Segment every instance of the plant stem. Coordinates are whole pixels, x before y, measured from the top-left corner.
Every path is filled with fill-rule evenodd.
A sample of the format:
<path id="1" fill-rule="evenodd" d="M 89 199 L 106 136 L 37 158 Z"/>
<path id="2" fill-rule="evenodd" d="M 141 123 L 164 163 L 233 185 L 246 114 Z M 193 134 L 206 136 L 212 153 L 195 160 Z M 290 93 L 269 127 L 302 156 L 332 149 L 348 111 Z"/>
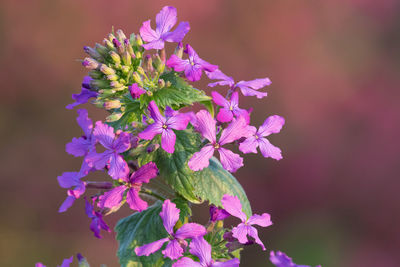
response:
<path id="1" fill-rule="evenodd" d="M 145 188 L 141 188 L 140 193 L 146 194 L 154 197 L 160 200 L 164 201 L 167 200 L 163 197 L 159 195 L 151 190 Z"/>

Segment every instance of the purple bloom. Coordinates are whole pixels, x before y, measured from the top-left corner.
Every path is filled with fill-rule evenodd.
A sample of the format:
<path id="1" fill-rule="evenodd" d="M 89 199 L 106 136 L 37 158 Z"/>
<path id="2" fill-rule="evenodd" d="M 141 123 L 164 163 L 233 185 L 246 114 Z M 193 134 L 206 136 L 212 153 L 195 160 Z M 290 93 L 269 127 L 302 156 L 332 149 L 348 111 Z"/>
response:
<path id="1" fill-rule="evenodd" d="M 202 74 L 202 70 L 205 70 L 211 72 L 215 71 L 218 67 L 207 62 L 200 58 L 198 55 L 188 43 L 184 52 L 188 54 L 189 58 L 184 60 L 180 58 L 176 55 L 173 55 L 167 60 L 166 65 L 172 68 L 177 72 L 184 71 L 186 78 L 190 81 L 196 81 L 200 80 Z"/>
<path id="2" fill-rule="evenodd" d="M 222 95 L 215 91 L 213 91 L 212 94 L 213 101 L 218 105 L 224 107 L 219 110 L 217 117 L 217 119 L 221 122 L 229 122 L 233 119 L 234 115 L 236 117 L 243 116 L 246 120 L 247 124 L 248 122 L 249 124 L 250 120 L 249 112 L 243 109 L 239 108 L 239 97 L 238 92 L 233 92 L 233 93 L 230 100 L 225 99 Z"/>
<path id="3" fill-rule="evenodd" d="M 183 39 L 186 34 L 190 29 L 189 22 L 181 22 L 178 26 L 174 31 L 170 31 L 172 27 L 176 24 L 177 20 L 177 12 L 176 8 L 170 6 L 166 6 L 156 15 L 156 28 L 155 32 L 150 25 L 150 20 L 144 22 L 140 30 L 140 34 L 142 38 L 147 44 L 142 45 L 146 50 L 153 49 L 164 49 L 164 42 L 179 42 Z"/>
<path id="4" fill-rule="evenodd" d="M 177 259 L 182 256 L 184 251 L 181 245 L 187 246 L 185 239 L 190 238 L 194 238 L 206 235 L 206 229 L 201 225 L 194 223 L 187 223 L 183 225 L 175 232 L 172 230 L 179 219 L 180 210 L 176 208 L 176 205 L 169 200 L 165 200 L 162 206 L 162 210 L 159 216 L 162 218 L 164 226 L 169 235 L 169 237 L 161 239 L 151 243 L 135 248 L 135 252 L 138 256 L 149 255 L 157 251 L 162 247 L 165 242 L 168 242 L 166 248 L 162 252 L 164 257 L 168 257 L 173 260 Z"/>
<path id="5" fill-rule="evenodd" d="M 207 76 L 211 79 L 216 80 L 220 80 L 213 83 L 209 83 L 208 86 L 213 87 L 217 85 L 221 86 L 226 85 L 230 86 L 232 91 L 236 88 L 240 89 L 243 95 L 248 96 L 255 96 L 258 98 L 262 98 L 267 96 L 267 92 L 262 92 L 256 91 L 262 88 L 271 84 L 270 78 L 265 78 L 257 79 L 250 81 L 240 81 L 235 84 L 233 78 L 228 76 L 223 73 L 218 69 L 212 72 L 206 72 Z"/>
<path id="6" fill-rule="evenodd" d="M 211 205 L 209 209 L 210 216 L 210 220 L 211 222 L 215 222 L 219 220 L 223 220 L 231 215 L 223 209 L 217 208 L 216 206 L 212 205 Z"/>
<path id="7" fill-rule="evenodd" d="M 236 227 L 232 228 L 232 235 L 242 244 L 246 244 L 248 241 L 247 235 L 251 236 L 255 241 L 255 242 L 261 246 L 264 251 L 265 247 L 261 240 L 259 239 L 257 229 L 251 226 L 255 224 L 260 226 L 265 227 L 272 225 L 272 223 L 270 219 L 270 215 L 266 213 L 259 215 L 255 214 L 248 219 L 246 215 L 242 210 L 242 207 L 239 198 L 235 196 L 226 195 L 225 193 L 221 201 L 223 206 L 225 210 L 233 216 L 239 218 L 242 222 Z"/>
<path id="8" fill-rule="evenodd" d="M 148 208 L 147 202 L 143 201 L 139 196 L 139 192 L 142 185 L 142 183 L 147 183 L 153 178 L 157 176 L 158 172 L 157 165 L 153 162 L 149 162 L 140 168 L 129 177 L 131 178 L 126 177 L 123 179 L 124 184 L 113 189 L 107 192 L 102 196 L 100 197 L 99 208 L 107 208 L 111 209 L 119 206 L 123 199 L 124 193 L 127 192 L 126 197 L 126 201 L 129 205 L 132 210 L 142 211 Z"/>
<path id="9" fill-rule="evenodd" d="M 249 137 L 239 145 L 239 150 L 244 153 L 257 153 L 257 147 L 260 147 L 260 150 L 263 156 L 267 158 L 268 157 L 278 160 L 282 159 L 281 150 L 277 147 L 273 146 L 265 137 L 269 136 L 272 133 L 279 133 L 281 129 L 285 122 L 284 118 L 277 115 L 274 115 L 267 118 L 264 122 L 259 128 L 258 131 L 254 126 L 249 126 L 248 129 L 251 136 Z"/>
<path id="10" fill-rule="evenodd" d="M 58 265 L 58 267 L 69 267 L 70 265 L 73 261 L 73 256 L 69 257 L 71 258 L 64 259 L 61 265 Z M 39 262 L 40 263 L 36 263 L 35 266 L 36 267 L 47 267 L 44 264 Z"/>
<path id="11" fill-rule="evenodd" d="M 104 221 L 103 219 L 103 215 L 99 212 L 94 211 L 94 206 L 85 198 L 86 203 L 85 208 L 85 212 L 87 215 L 92 221 L 90 225 L 91 230 L 97 238 L 102 238 L 100 234 L 101 229 L 102 229 L 108 232 L 112 232 L 108 226 Z"/>
<path id="12" fill-rule="evenodd" d="M 86 183 L 80 180 L 80 179 L 86 175 L 86 174 L 81 171 L 79 172 L 65 172 L 60 176 L 57 177 L 59 184 L 62 188 L 74 188 L 67 191 L 68 196 L 67 197 L 60 207 L 58 212 L 64 212 L 70 207 L 71 207 L 75 200 L 79 198 L 80 196 L 84 194 L 86 187 Z"/>
<path id="13" fill-rule="evenodd" d="M 227 128 L 222 131 L 219 141 L 216 140 L 216 122 L 208 111 L 202 110 L 196 114 L 195 128 L 207 139 L 212 143 L 207 145 L 198 152 L 194 153 L 188 164 L 191 170 L 196 171 L 206 168 L 209 164 L 209 160 L 213 155 L 215 150 L 218 150 L 223 167 L 230 172 L 234 172 L 243 165 L 243 159 L 238 155 L 229 150 L 221 147 L 228 143 L 230 143 L 244 136 L 248 133 L 247 128 L 247 124 L 244 118 L 240 117 L 229 124 Z"/>
<path id="14" fill-rule="evenodd" d="M 101 121 L 98 121 L 94 130 L 93 135 L 98 142 L 106 149 L 103 153 L 97 153 L 96 150 L 91 151 L 86 157 L 85 160 L 90 167 L 93 167 L 98 170 L 102 169 L 107 165 L 108 169 L 108 173 L 113 179 L 117 179 L 126 177 L 129 172 L 129 168 L 127 164 L 123 158 L 120 154 L 126 151 L 130 148 L 130 134 L 123 132 L 116 136 L 112 127 L 102 123 Z"/>
<path id="15" fill-rule="evenodd" d="M 143 94 L 147 91 L 140 87 L 139 87 L 137 83 L 135 83 L 130 86 L 129 85 L 129 90 L 131 95 L 133 99 L 137 99 Z"/>
<path id="16" fill-rule="evenodd" d="M 138 134 L 140 138 L 148 140 L 152 140 L 155 135 L 161 134 L 161 147 L 169 153 L 173 153 L 176 139 L 176 135 L 172 129 L 179 130 L 185 130 L 190 119 L 188 115 L 179 113 L 173 110 L 169 106 L 165 110 L 165 117 L 161 115 L 157 106 L 155 102 L 151 101 L 148 108 L 150 115 L 154 120 L 155 122 L 147 127 L 145 130 Z"/>
<path id="17" fill-rule="evenodd" d="M 68 109 L 72 109 L 76 106 L 82 104 L 87 103 L 89 99 L 93 97 L 97 97 L 98 93 L 90 90 L 90 81 L 93 79 L 89 76 L 85 76 L 83 79 L 82 85 L 81 92 L 80 94 L 72 94 L 72 99 L 76 100 L 75 101 L 75 103 L 70 104 L 65 107 Z"/>
<path id="18" fill-rule="evenodd" d="M 187 257 L 182 258 L 172 265 L 174 267 L 238 267 L 240 262 L 237 258 L 233 259 L 223 262 L 217 262 L 212 259 L 211 254 L 211 246 L 203 237 L 199 237 L 192 240 L 189 246 L 190 248 L 190 253 L 198 257 L 201 262 L 197 262 Z"/>
<path id="19" fill-rule="evenodd" d="M 272 250 L 270 253 L 270 261 L 277 267 L 311 267 L 308 265 L 298 265 L 294 263 L 293 262 L 291 258 L 289 257 L 284 253 L 279 251 L 278 250 L 276 254 Z M 316 267 L 321 267 L 320 265 Z"/>

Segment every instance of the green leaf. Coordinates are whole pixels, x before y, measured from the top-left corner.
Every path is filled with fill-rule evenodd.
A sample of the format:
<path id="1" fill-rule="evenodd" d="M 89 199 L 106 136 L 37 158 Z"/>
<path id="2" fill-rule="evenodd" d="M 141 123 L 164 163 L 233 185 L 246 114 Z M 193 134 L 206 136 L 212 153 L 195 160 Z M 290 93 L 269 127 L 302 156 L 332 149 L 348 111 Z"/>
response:
<path id="1" fill-rule="evenodd" d="M 135 248 L 158 240 L 167 237 L 168 235 L 163 225 L 161 218 L 159 214 L 162 208 L 162 203 L 159 201 L 144 211 L 135 213 L 127 217 L 120 220 L 115 227 L 117 234 L 116 238 L 119 242 L 119 248 L 117 254 L 119 258 L 121 266 L 126 267 L 164 267 L 171 266 L 172 262 L 168 259 L 165 259 L 162 254 L 161 249 L 155 253 L 148 256 L 137 256 L 134 251 Z"/>
<path id="2" fill-rule="evenodd" d="M 137 101 L 129 100 L 129 98 L 125 96 L 124 100 L 126 101 L 126 106 L 122 116 L 119 120 L 118 120 L 107 123 L 115 129 L 115 130 L 120 129 L 125 129 L 125 126 L 130 125 L 132 122 L 137 121 L 141 121 L 141 117 L 144 113 L 142 109 L 140 107 L 140 103 Z"/>
<path id="3" fill-rule="evenodd" d="M 195 179 L 193 179 L 194 183 L 195 192 L 196 196 L 213 204 L 217 206 L 222 207 L 221 200 L 224 194 L 236 196 L 240 199 L 243 209 L 247 216 L 252 216 L 251 206 L 244 190 L 240 184 L 237 180 L 231 173 L 224 169 L 218 160 L 214 157 L 210 159 L 210 163 L 209 167 L 202 170 L 198 172 L 194 172 Z"/>

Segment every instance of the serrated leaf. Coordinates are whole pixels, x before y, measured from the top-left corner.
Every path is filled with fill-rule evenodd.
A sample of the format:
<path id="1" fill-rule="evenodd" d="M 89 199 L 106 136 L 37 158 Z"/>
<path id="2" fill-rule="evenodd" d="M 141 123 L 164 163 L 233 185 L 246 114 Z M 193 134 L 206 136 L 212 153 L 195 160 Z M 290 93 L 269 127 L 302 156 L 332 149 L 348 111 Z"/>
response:
<path id="1" fill-rule="evenodd" d="M 117 254 L 119 258 L 121 266 L 126 267 L 168 267 L 172 265 L 171 260 L 164 258 L 162 254 L 161 249 L 155 253 L 148 256 L 137 256 L 134 251 L 135 248 L 158 240 L 167 237 L 168 235 L 163 225 L 161 218 L 159 214 L 162 208 L 162 203 L 159 201 L 149 207 L 144 211 L 135 213 L 127 217 L 120 220 L 115 227 L 117 234 L 116 238 L 119 242 L 119 248 Z"/>
<path id="2" fill-rule="evenodd" d="M 252 216 L 251 206 L 244 190 L 240 184 L 237 180 L 231 173 L 224 169 L 218 160 L 214 156 L 210 160 L 210 165 L 206 168 L 201 171 L 194 172 L 195 177 L 193 187 L 194 185 L 196 196 L 213 204 L 217 206 L 222 207 L 221 200 L 224 194 L 236 196 L 240 199 L 243 209 L 247 216 Z"/>
<path id="3" fill-rule="evenodd" d="M 135 121 L 141 121 L 141 117 L 143 113 L 143 112 L 140 107 L 140 105 L 138 101 L 130 101 L 128 102 L 127 102 L 125 110 L 122 115 L 121 118 L 115 121 L 109 122 L 107 123 L 111 126 L 116 130 L 119 129 L 123 129 L 128 125 Z"/>

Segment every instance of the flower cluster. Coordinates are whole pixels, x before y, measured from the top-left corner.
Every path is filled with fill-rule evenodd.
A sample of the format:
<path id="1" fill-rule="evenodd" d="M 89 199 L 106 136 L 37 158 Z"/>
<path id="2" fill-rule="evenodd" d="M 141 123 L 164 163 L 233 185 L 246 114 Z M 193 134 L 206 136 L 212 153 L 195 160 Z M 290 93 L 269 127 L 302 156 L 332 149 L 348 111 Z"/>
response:
<path id="1" fill-rule="evenodd" d="M 146 261 L 142 257 L 149 257 L 150 261 L 175 266 L 239 266 L 240 250 L 245 246 L 256 244 L 266 251 L 255 226 L 267 227 L 272 225 L 269 213 L 252 214 L 247 197 L 237 180 L 231 175 L 245 164 L 240 153 L 257 153 L 257 146 L 265 158 L 282 159 L 281 150 L 270 143 L 267 137 L 273 133 L 279 133 L 286 121 L 279 115 L 268 116 L 258 129 L 251 125 L 251 108 L 246 109 L 239 105 L 239 96 L 255 96 L 260 99 L 268 94 L 259 90 L 272 83 L 268 78 L 236 82 L 220 70 L 219 66 L 210 63 L 200 57 L 190 44 L 183 44 L 183 39 L 190 29 L 189 22 L 181 22 L 174 28 L 177 23 L 177 12 L 174 7 L 166 6 L 157 14 L 155 31 L 151 26 L 151 20 L 145 21 L 140 29 L 140 35 L 131 34 L 129 39 L 121 29 L 113 32 L 98 45 L 83 48 L 88 55 L 81 63 L 90 72 L 83 80 L 81 93 L 72 96 L 75 102 L 67 106 L 68 110 L 89 101 L 96 106 L 107 110 L 110 114 L 105 120 L 93 123 L 85 109 L 78 109 L 77 121 L 83 132 L 82 136 L 74 138 L 66 146 L 67 153 L 83 159 L 79 171 L 63 173 L 58 179 L 59 185 L 67 190 L 67 197 L 60 207 L 58 212 L 65 212 L 78 199 L 85 194 L 85 212 L 91 221 L 90 227 L 96 238 L 101 238 L 101 230 L 111 231 L 103 219 L 107 215 L 116 212 L 126 203 L 135 213 L 121 220 L 116 227 L 120 244 L 120 256 L 121 264 Z M 205 226 L 192 222 L 191 204 L 210 202 L 210 220 Z M 194 88 L 189 82 L 199 81 L 202 76 L 215 81 L 208 84 L 210 88 L 227 86 L 226 97 L 216 91 L 211 91 L 211 97 L 201 90 Z M 271 262 L 278 266 L 296 266 L 284 254 L 271 252 Z M 87 177 L 91 174 L 94 178 L 97 171 L 108 172 L 109 180 L 93 181 Z M 232 215 L 240 220 L 236 227 L 225 227 L 223 220 Z M 181 109 L 190 107 L 195 103 L 200 103 L 205 107 L 197 112 Z M 173 54 L 168 57 L 165 48 L 168 43 L 177 43 Z M 211 178 L 226 186 L 211 188 L 209 182 L 200 181 Z M 72 258 L 64 261 L 63 266 L 69 266 Z M 215 150 L 219 155 L 219 160 L 214 158 Z M 147 230 L 151 235 L 143 234 Z"/>

